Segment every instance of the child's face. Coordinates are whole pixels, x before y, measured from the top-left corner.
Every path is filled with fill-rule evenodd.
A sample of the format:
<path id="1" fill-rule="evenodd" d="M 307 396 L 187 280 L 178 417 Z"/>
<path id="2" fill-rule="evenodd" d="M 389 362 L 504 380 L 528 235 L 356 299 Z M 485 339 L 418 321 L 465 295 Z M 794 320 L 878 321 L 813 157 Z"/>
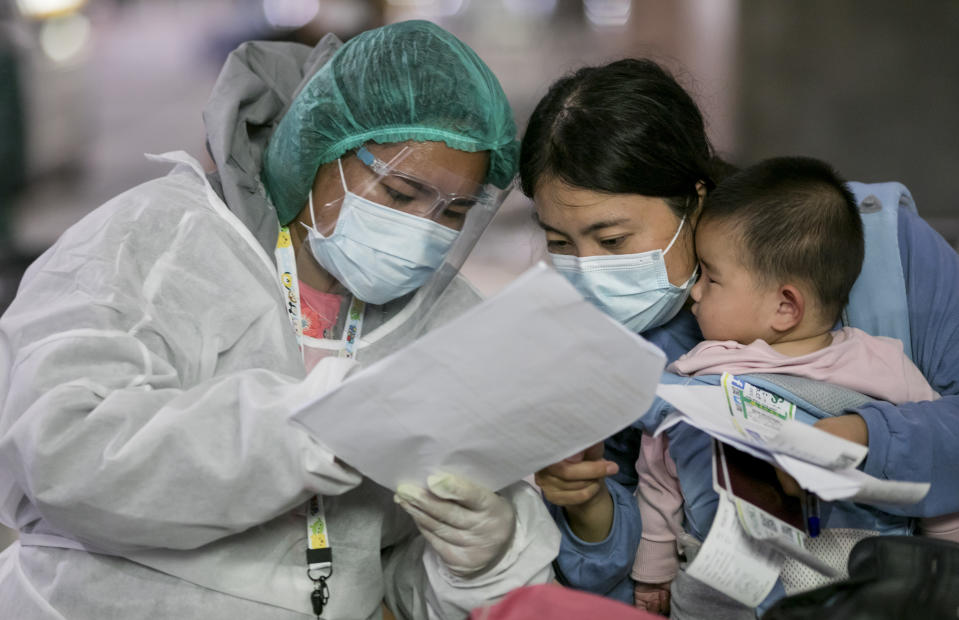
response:
<path id="1" fill-rule="evenodd" d="M 768 341 L 775 335 L 768 320 L 779 306 L 776 287 L 764 287 L 741 262 L 738 256 L 740 243 L 738 232 L 721 222 L 714 223 L 707 220 L 697 226 L 695 237 L 696 249 L 700 262 L 700 277 L 691 290 L 691 297 L 694 302 L 691 309 L 706 340 L 733 340 L 747 345 L 760 338 Z"/>

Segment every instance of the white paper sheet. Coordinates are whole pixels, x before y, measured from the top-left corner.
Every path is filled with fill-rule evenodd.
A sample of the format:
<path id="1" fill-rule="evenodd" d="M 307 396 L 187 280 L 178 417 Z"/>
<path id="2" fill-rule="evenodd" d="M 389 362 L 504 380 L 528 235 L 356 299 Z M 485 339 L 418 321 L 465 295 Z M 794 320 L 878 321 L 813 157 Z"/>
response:
<path id="1" fill-rule="evenodd" d="M 491 299 L 351 377 L 334 390 L 306 404 L 292 417 L 341 459 L 381 485 L 395 490 L 399 483 L 410 482 L 423 486 L 427 476 L 441 470 L 464 475 L 490 488 L 499 489 L 610 436 L 639 418 L 650 406 L 665 363 L 664 353 L 587 303 L 561 275 L 540 262 Z"/>
<path id="2" fill-rule="evenodd" d="M 787 521 L 780 518 L 783 507 L 773 496 L 763 493 L 756 495 L 749 483 L 743 488 L 742 463 L 738 457 L 734 461 L 733 472 L 739 471 L 736 476 L 732 476 L 724 443 L 713 440 L 713 486 L 718 494 L 731 500 L 736 509 L 739 523 L 745 533 L 751 538 L 780 551 L 786 556 L 794 558 L 826 576 L 832 578 L 839 578 L 841 574 L 828 564 L 807 550 L 806 543 L 809 538 L 804 530 L 799 529 L 794 518 Z M 751 499 L 741 499 L 736 491 L 746 492 Z M 766 508 L 776 511 L 777 515 L 769 512 Z"/>
<path id="3" fill-rule="evenodd" d="M 748 416 L 743 412 L 747 408 L 730 401 L 723 386 L 708 386 L 660 385 L 656 393 L 678 409 L 690 423 L 699 427 L 767 451 L 785 453 L 828 469 L 840 469 L 854 467 L 860 463 L 868 452 L 867 448 L 791 419 L 781 419 L 755 408 L 748 408 Z M 765 393 L 746 383 L 745 385 L 758 393 Z"/>
<path id="4" fill-rule="evenodd" d="M 790 557 L 804 563 L 829 579 L 841 578 L 841 573 L 805 548 L 806 535 L 788 523 L 736 496 L 732 489 L 737 485 L 729 483 L 731 477 L 725 461 L 722 457 L 723 445 L 713 442 L 713 487 L 719 496 L 717 511 L 707 537 L 687 570 L 690 575 L 746 605 L 755 607 L 767 596 L 774 586 L 786 559 Z M 722 485 L 718 479 L 717 464 L 722 466 Z"/>
<path id="5" fill-rule="evenodd" d="M 671 413 L 656 432 L 681 421 L 696 427 L 714 437 L 752 455 L 774 463 L 795 478 L 800 486 L 828 501 L 849 500 L 865 503 L 912 504 L 921 500 L 929 490 L 929 483 L 921 483 L 880 480 L 853 468 L 866 456 L 866 448 L 794 420 L 782 420 L 777 428 L 748 426 L 738 417 L 731 414 L 723 386 L 662 385 L 657 387 L 657 394 L 677 409 L 678 413 Z"/>
<path id="6" fill-rule="evenodd" d="M 731 499 L 720 493 L 718 508 L 709 534 L 687 569 L 688 574 L 748 606 L 755 607 L 765 599 L 776 583 L 784 558 L 782 553 L 748 536 L 744 531 L 737 517 L 736 509 Z"/>
<path id="7" fill-rule="evenodd" d="M 907 505 L 917 503 L 923 499 L 930 488 L 930 483 L 921 483 L 878 479 L 856 469 L 832 471 L 822 469 L 798 459 L 782 454 L 775 454 L 774 460 L 782 469 L 791 475 L 803 486 L 802 480 L 815 480 L 815 493 L 826 501 L 845 500 L 871 504 L 900 504 Z"/>

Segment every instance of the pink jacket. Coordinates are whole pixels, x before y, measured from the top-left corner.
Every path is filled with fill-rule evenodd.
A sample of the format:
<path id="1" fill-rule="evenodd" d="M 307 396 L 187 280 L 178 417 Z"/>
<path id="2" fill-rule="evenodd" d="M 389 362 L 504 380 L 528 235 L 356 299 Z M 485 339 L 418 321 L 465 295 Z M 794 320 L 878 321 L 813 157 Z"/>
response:
<path id="1" fill-rule="evenodd" d="M 829 346 L 802 356 L 790 357 L 776 351 L 762 339 L 747 345 L 732 341 L 704 341 L 669 366 L 669 371 L 686 376 L 728 373 L 734 374 L 771 373 L 794 375 L 846 387 L 876 399 L 897 404 L 939 399 L 939 395 L 934 392 L 919 370 L 904 353 L 901 340 L 872 336 L 856 328 L 847 327 L 832 332 L 833 340 Z"/>
<path id="2" fill-rule="evenodd" d="M 827 382 L 854 390 L 876 399 L 899 404 L 940 398 L 905 354 L 900 340 L 872 336 L 860 330 L 848 327 L 832 332 L 833 342 L 827 347 L 804 356 L 790 357 L 779 353 L 761 339 L 747 346 L 733 341 L 704 341 L 670 365 L 667 370 L 682 375 L 772 373 L 793 375 Z M 644 530 L 632 573 L 634 580 L 646 583 L 663 583 L 672 579 L 678 567 L 675 538 L 682 525 L 682 501 L 675 466 L 668 452 L 668 441 L 665 435 L 654 438 L 643 434 L 636 467 L 638 475 L 637 497 Z M 959 514 L 920 520 L 920 532 L 930 536 L 959 542 Z"/>

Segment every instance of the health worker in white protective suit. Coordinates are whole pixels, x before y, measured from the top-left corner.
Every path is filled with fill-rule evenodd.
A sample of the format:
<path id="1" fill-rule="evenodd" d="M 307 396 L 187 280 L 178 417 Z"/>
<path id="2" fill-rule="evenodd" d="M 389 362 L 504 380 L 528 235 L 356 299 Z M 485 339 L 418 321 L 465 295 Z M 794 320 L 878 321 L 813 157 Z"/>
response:
<path id="1" fill-rule="evenodd" d="M 468 47 L 434 24 L 407 21 L 364 33 L 343 44 L 330 35 L 314 48 L 285 42 L 249 42 L 230 54 L 203 115 L 216 172 L 206 175 L 197 160 L 180 151 L 155 158 L 175 165 L 171 173 L 121 194 L 73 226 L 26 273 L 17 297 L 0 321 L 0 516 L 19 531 L 19 541 L 0 555 L 0 617 L 14 619 L 216 619 L 381 618 L 384 605 L 399 618 L 458 618 L 521 585 L 549 581 L 559 535 L 534 489 L 522 482 L 495 493 L 456 476 L 441 475 L 395 496 L 345 465 L 288 420 L 296 405 L 338 384 L 354 364 L 372 362 L 478 301 L 478 295 L 456 272 L 512 182 L 518 149 L 509 105 L 494 75 Z M 343 410 L 343 423 L 362 423 Z"/>

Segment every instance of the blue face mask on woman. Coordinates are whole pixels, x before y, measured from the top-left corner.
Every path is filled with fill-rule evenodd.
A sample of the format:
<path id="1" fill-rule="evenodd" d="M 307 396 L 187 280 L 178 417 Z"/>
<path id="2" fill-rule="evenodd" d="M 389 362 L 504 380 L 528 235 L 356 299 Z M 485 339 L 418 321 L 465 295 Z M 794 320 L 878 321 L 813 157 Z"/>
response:
<path id="1" fill-rule="evenodd" d="M 698 267 L 683 285 L 678 287 L 669 282 L 664 257 L 676 241 L 685 221 L 684 215 L 674 236 L 665 249 L 625 255 L 606 255 L 582 257 L 549 253 L 555 268 L 569 280 L 582 296 L 634 332 L 640 333 L 666 323 L 676 315 L 687 298 L 698 274 Z"/>
<path id="2" fill-rule="evenodd" d="M 360 300 L 377 305 L 400 297 L 422 286 L 440 265 L 458 235 L 457 231 L 425 218 L 402 212 L 374 202 L 349 191 L 342 173 L 342 165 L 338 162 L 345 193 L 334 230 L 328 237 L 313 228 L 308 228 L 308 243 L 315 258 L 323 268 Z M 309 201 L 312 216 L 313 206 L 311 191 Z"/>

